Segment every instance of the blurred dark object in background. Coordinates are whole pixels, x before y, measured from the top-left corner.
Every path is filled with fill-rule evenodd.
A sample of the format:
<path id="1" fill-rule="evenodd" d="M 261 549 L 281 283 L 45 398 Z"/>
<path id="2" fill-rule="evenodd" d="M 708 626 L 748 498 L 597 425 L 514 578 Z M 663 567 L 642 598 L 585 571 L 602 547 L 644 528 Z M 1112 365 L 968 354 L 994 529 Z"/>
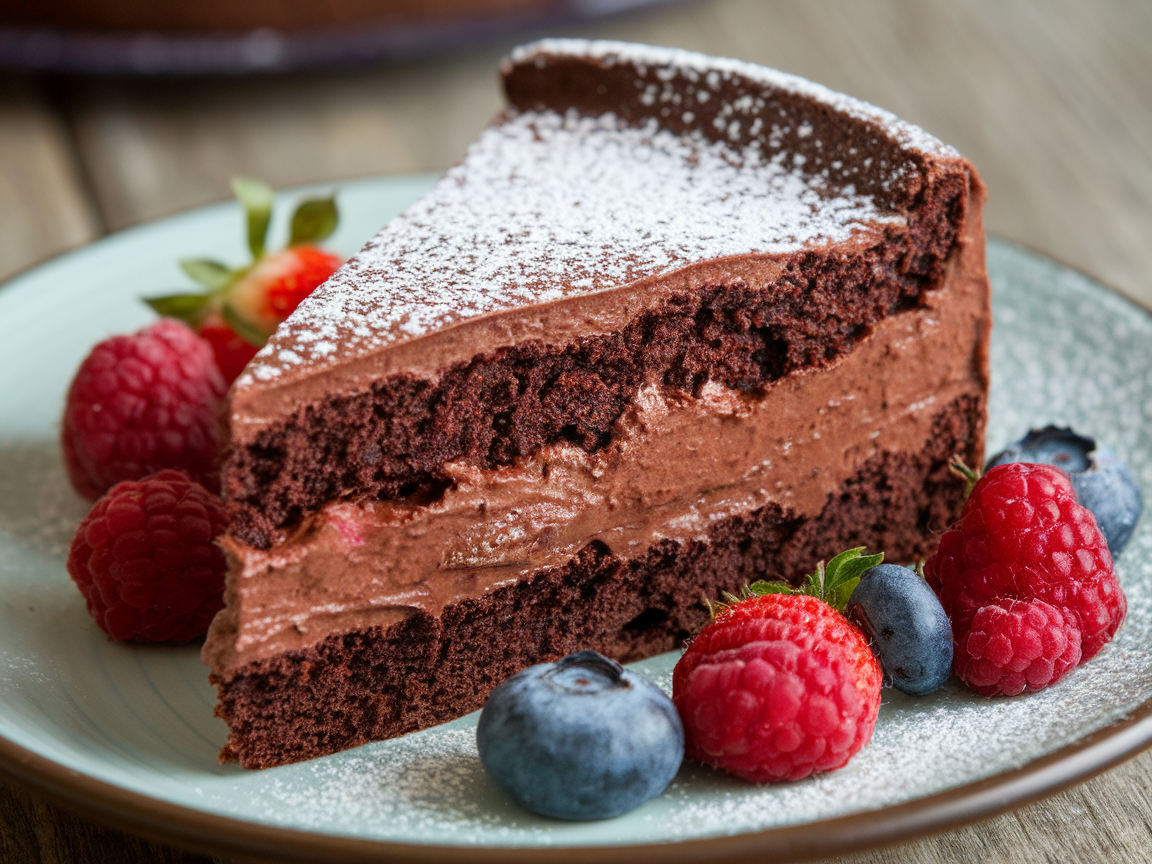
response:
<path id="1" fill-rule="evenodd" d="M 3 0 L 0 4 L 0 67 L 73 73 L 167 75 L 238 74 L 360 65 L 386 59 L 408 58 L 475 43 L 489 38 L 597 17 L 672 0 L 190 0 Z"/>

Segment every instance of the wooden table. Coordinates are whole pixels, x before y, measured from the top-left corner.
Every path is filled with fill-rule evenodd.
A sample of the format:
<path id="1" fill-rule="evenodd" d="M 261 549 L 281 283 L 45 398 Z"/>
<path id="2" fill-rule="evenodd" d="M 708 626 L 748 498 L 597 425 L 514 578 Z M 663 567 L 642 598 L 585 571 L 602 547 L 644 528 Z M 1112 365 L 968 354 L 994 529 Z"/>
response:
<path id="1" fill-rule="evenodd" d="M 1147 306 L 1152 304 L 1152 5 L 1143 0 L 978 0 L 702 0 L 642 11 L 580 27 L 565 33 L 668 44 L 756 61 L 797 73 L 888 108 L 955 145 L 978 165 L 990 189 L 988 228 L 1082 269 Z M 225 80 L 89 80 L 0 73 L 0 278 L 131 224 L 228 197 L 227 178 L 238 173 L 256 175 L 280 186 L 445 167 L 455 161 L 500 104 L 494 69 L 513 39 L 446 56 L 363 71 Z M 1152 754 L 1145 754 L 1087 783 L 1007 815 L 904 845 L 837 859 L 844 862 L 938 862 L 1145 861 L 1152 857 Z M 73 815 L 0 780 L 0 859 L 6 862 L 147 861 L 190 863 L 217 860 L 140 840 Z"/>

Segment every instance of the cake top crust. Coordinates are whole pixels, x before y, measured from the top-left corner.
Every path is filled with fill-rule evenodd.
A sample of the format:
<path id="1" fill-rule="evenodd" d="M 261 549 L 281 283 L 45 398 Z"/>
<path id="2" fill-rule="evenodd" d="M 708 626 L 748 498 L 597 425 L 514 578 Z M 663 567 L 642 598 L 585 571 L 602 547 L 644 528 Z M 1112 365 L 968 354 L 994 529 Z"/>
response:
<path id="1" fill-rule="evenodd" d="M 540 58 L 567 57 L 598 61 L 607 65 L 626 64 L 636 67 L 642 74 L 650 68 L 656 70 L 656 77 L 663 82 L 671 82 L 679 77 L 704 85 L 698 92 L 721 93 L 725 82 L 737 78 L 758 84 L 765 88 L 803 96 L 845 115 L 876 124 L 891 138 L 907 148 L 945 158 L 957 158 L 959 153 L 924 130 L 883 109 L 801 77 L 746 61 L 716 57 L 682 49 L 616 41 L 551 38 L 539 40 L 513 49 L 508 60 L 512 64 L 535 64 Z M 675 87 L 649 87 L 644 88 L 651 100 L 681 104 Z M 755 106 L 742 100 L 732 106 L 734 115 L 749 114 Z"/>
<path id="2" fill-rule="evenodd" d="M 236 393 L 272 386 L 359 357 L 377 354 L 472 320 L 602 292 L 675 272 L 696 263 L 747 255 L 772 256 L 847 240 L 856 234 L 905 221 L 901 199 L 917 154 L 950 161 L 959 155 L 924 132 L 876 108 L 804 80 L 755 65 L 675 50 L 613 42 L 547 40 L 516 49 L 502 71 L 512 104 L 425 197 L 391 222 L 286 321 L 236 383 Z M 566 105 L 565 87 L 584 73 L 618 76 L 610 85 L 583 89 L 608 94 L 603 105 Z M 853 138 L 836 145 L 831 123 L 854 126 Z M 865 170 L 830 157 L 860 149 Z M 798 96 L 803 114 L 774 100 Z"/>

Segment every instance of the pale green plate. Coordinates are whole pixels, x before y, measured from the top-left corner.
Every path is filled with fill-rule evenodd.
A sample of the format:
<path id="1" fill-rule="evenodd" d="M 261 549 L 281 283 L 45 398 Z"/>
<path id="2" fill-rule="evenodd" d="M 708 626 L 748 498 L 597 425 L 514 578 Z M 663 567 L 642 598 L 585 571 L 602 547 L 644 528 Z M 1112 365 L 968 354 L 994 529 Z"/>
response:
<path id="1" fill-rule="evenodd" d="M 449 725 L 305 763 L 254 773 L 216 763 L 227 730 L 212 714 L 214 698 L 195 646 L 142 646 L 111 643 L 92 623 L 64 568 L 68 543 L 86 507 L 64 480 L 56 436 L 65 387 L 94 342 L 147 324 L 153 316 L 136 298 L 186 287 L 177 259 L 211 254 L 239 263 L 244 257 L 238 207 L 225 205 L 193 211 L 118 234 L 24 274 L 0 291 L 0 768 L 32 785 L 120 825 L 173 840 L 231 852 L 260 851 L 283 858 L 331 855 L 346 861 L 390 857 L 470 861 L 490 850 L 494 859 L 555 857 L 576 860 L 718 860 L 737 855 L 830 853 L 906 836 L 996 811 L 1082 778 L 1146 746 L 1152 735 L 1152 532 L 1145 518 L 1117 566 L 1130 603 L 1129 619 L 1113 644 L 1055 688 L 1025 697 L 989 701 L 955 685 L 920 701 L 887 690 L 873 742 L 844 769 L 794 784 L 757 787 L 687 765 L 666 793 L 625 817 L 596 823 L 563 823 L 536 817 L 517 808 L 483 773 L 476 757 L 472 715 Z M 1145 312 L 1074 271 L 1005 242 L 992 240 L 988 253 L 996 296 L 990 446 L 997 448 L 1035 425 L 1065 422 L 1110 444 L 1128 459 L 1146 491 L 1152 488 L 1152 320 Z M 340 189 L 342 223 L 331 245 L 347 255 L 435 180 L 424 175 L 357 182 Z M 675 657 L 666 654 L 637 666 L 667 687 Z"/>

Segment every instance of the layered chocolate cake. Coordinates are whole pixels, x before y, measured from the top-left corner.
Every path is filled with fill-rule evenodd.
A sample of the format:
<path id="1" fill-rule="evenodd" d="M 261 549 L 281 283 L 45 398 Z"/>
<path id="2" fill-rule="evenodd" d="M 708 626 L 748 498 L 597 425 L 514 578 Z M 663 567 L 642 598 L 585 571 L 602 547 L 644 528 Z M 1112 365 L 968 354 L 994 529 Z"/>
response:
<path id="1" fill-rule="evenodd" d="M 230 396 L 230 449 L 222 480 L 234 520 L 224 543 L 230 562 L 225 609 L 215 620 L 204 650 L 231 734 L 223 756 L 254 768 L 287 763 L 429 726 L 479 708 L 492 687 L 522 667 L 584 648 L 629 661 L 677 647 L 708 619 L 704 599 L 762 577 L 794 579 L 844 548 L 863 544 L 895 561 L 917 559 L 958 511 L 964 490 L 946 467 L 954 453 L 975 464 L 982 460 L 990 318 L 981 213 L 984 191 L 971 165 L 935 138 L 875 108 L 764 67 L 677 51 L 614 43 L 549 40 L 518 49 L 502 70 L 509 106 L 427 196 L 387 226 L 285 323 L 237 382 Z"/>

